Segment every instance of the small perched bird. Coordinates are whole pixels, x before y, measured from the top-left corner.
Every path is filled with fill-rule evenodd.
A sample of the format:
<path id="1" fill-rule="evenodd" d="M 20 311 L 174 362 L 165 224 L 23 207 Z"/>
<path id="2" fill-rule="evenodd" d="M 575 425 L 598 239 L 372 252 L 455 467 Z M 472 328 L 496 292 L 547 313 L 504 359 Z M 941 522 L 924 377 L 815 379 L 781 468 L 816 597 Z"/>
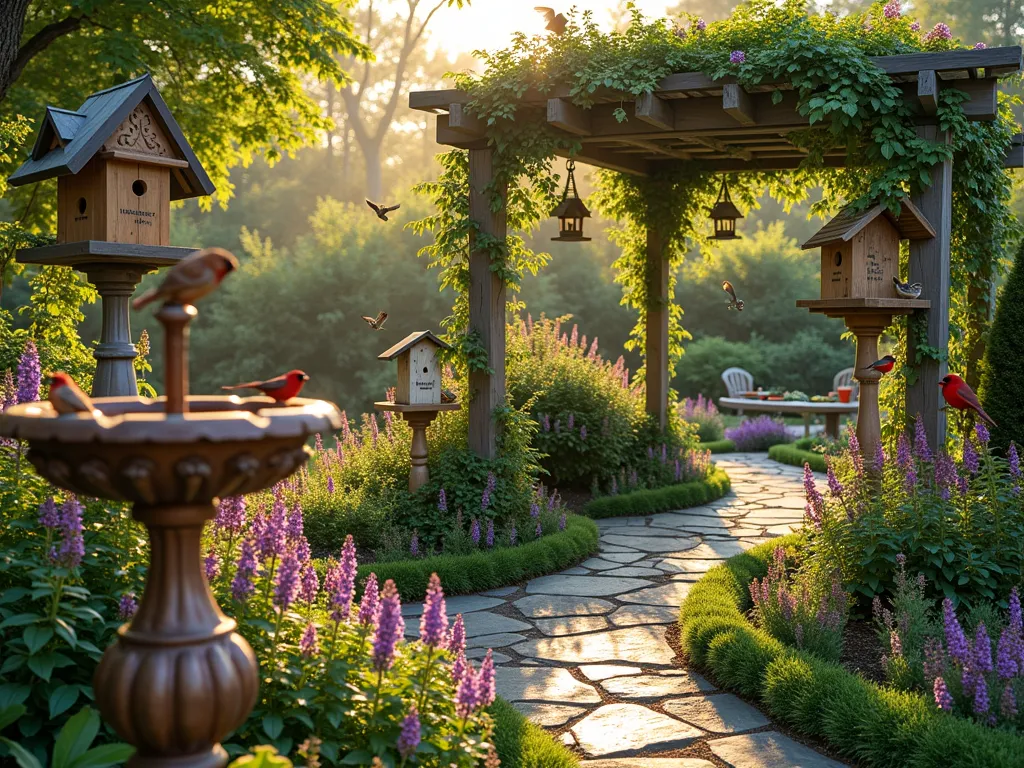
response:
<path id="1" fill-rule="evenodd" d="M 384 324 L 388 317 L 388 313 L 381 311 L 375 318 L 368 316 L 362 316 L 362 319 L 367 322 L 371 329 L 378 331 L 382 330 Z"/>
<path id="2" fill-rule="evenodd" d="M 217 288 L 226 275 L 239 267 L 238 260 L 229 252 L 220 248 L 207 248 L 189 255 L 177 263 L 168 271 L 160 285 L 143 293 L 133 301 L 133 307 L 138 310 L 155 301 L 174 304 L 190 304 L 202 298 Z"/>
<path id="3" fill-rule="evenodd" d="M 95 415 L 99 413 L 90 398 L 78 386 L 70 375 L 62 372 L 56 372 L 50 375 L 49 401 L 56 412 L 61 415 L 76 413 L 91 413 Z"/>
<path id="4" fill-rule="evenodd" d="M 948 374 L 938 383 L 942 388 L 942 394 L 947 404 L 952 408 L 963 411 L 969 409 L 974 411 L 987 423 L 994 428 L 998 426 L 994 421 L 983 409 L 976 395 L 969 385 L 959 376 L 955 374 Z"/>
<path id="5" fill-rule="evenodd" d="M 886 374 L 892 370 L 896 362 L 895 356 L 887 355 L 867 366 L 864 370 L 872 369 L 882 374 Z"/>
<path id="6" fill-rule="evenodd" d="M 563 35 L 568 22 L 567 18 L 561 13 L 555 13 L 554 9 L 547 7 L 535 7 L 535 10 L 543 15 L 546 23 L 546 29 L 558 35 Z"/>
<path id="7" fill-rule="evenodd" d="M 728 309 L 735 309 L 740 312 L 744 309 L 744 302 L 738 299 L 735 291 L 731 283 L 727 280 L 722 283 L 723 290 L 728 293 L 731 298 L 731 301 L 727 303 Z"/>
<path id="8" fill-rule="evenodd" d="M 919 298 L 922 292 L 922 287 L 921 283 L 906 283 L 902 282 L 894 275 L 892 279 L 896 291 L 899 297 L 905 299 L 915 299 Z"/>
<path id="9" fill-rule="evenodd" d="M 388 221 L 387 213 L 394 211 L 400 208 L 400 204 L 396 204 L 392 206 L 387 206 L 374 203 L 367 199 L 366 200 L 367 205 L 374 211 L 378 218 L 384 221 Z"/>
<path id="10" fill-rule="evenodd" d="M 441 403 L 453 403 L 456 401 L 456 397 L 455 393 L 448 389 L 442 388 L 441 391 Z"/>
<path id="11" fill-rule="evenodd" d="M 276 402 L 283 402 L 298 396 L 304 385 L 310 378 L 305 372 L 296 369 L 277 377 L 263 381 L 256 381 L 221 387 L 225 390 L 256 389 Z"/>

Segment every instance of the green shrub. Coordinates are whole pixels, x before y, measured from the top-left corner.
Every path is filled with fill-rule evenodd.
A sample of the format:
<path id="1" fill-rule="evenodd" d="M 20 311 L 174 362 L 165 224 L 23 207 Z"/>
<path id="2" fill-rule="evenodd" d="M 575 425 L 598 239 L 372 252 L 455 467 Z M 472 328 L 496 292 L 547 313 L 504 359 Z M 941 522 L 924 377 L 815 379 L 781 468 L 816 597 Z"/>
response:
<path id="1" fill-rule="evenodd" d="M 500 698 L 487 710 L 495 722 L 495 731 L 492 740 L 497 750 L 503 768 L 575 768 L 580 764 L 577 757 L 542 728 L 530 722 L 509 703 Z"/>
<path id="2" fill-rule="evenodd" d="M 992 434 L 993 445 L 1003 451 L 1008 449 L 1011 441 L 1024 446 L 1024 353 L 1024 242 L 1002 289 L 987 343 L 984 370 L 979 391 L 979 395 L 986 412 L 1000 425 Z"/>
<path id="3" fill-rule="evenodd" d="M 618 495 L 598 497 L 587 503 L 582 510 L 582 514 L 595 519 L 612 517 L 645 515 L 664 511 L 702 505 L 722 497 L 730 490 L 730 481 L 725 471 L 714 467 L 705 479 L 651 489 L 640 490 Z"/>
<path id="4" fill-rule="evenodd" d="M 705 443 L 703 442 L 698 445 L 698 449 L 710 451 L 713 454 L 731 453 L 736 451 L 736 444 L 731 440 L 724 439 Z"/>
<path id="5" fill-rule="evenodd" d="M 805 439 L 789 444 L 780 444 L 772 446 L 768 449 L 769 458 L 784 464 L 801 467 L 806 463 L 814 471 L 823 473 L 827 469 L 824 456 L 820 453 L 800 448 L 801 444 L 809 444 L 809 440 Z"/>
<path id="6" fill-rule="evenodd" d="M 704 398 L 702 394 L 698 394 L 696 399 L 686 398 L 679 406 L 680 414 L 684 421 L 697 425 L 697 436 L 701 443 L 710 443 L 723 440 L 725 429 L 724 420 L 712 400 Z"/>

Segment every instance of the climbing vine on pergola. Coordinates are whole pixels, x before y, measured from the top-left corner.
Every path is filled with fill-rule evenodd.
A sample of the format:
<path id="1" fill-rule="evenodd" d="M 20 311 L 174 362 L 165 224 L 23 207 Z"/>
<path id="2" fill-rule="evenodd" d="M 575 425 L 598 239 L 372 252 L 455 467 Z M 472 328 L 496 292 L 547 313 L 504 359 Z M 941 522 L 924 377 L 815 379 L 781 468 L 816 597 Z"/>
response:
<path id="1" fill-rule="evenodd" d="M 1019 164 L 1010 107 L 997 95 L 996 78 L 1021 71 L 1020 48 L 965 49 L 943 25 L 924 31 L 893 2 L 873 5 L 865 14 L 807 16 L 803 0 L 756 0 L 739 7 L 729 20 L 707 24 L 693 17 L 648 21 L 635 10 L 627 30 L 601 33 L 588 13 L 572 18 L 564 36 L 516 37 L 508 50 L 481 54 L 487 67 L 482 75 L 456 74 L 454 90 L 410 94 L 411 107 L 438 112 L 438 141 L 456 148 L 443 155 L 439 181 L 421 185 L 438 209 L 415 226 L 436 236 L 423 251 L 459 297 L 445 325 L 470 375 L 471 445 L 486 456 L 494 453 L 493 413 L 504 405 L 504 311 L 523 274 L 540 270 L 551 256 L 529 250 L 520 236 L 552 211 L 560 189 L 555 158 L 562 156 L 599 167 L 593 205 L 620 224 L 610 234 L 622 252 L 615 264 L 624 302 L 640 314 L 629 343 L 644 353 L 648 411 L 664 426 L 670 374 L 683 351 L 682 309 L 673 303 L 674 274 L 686 253 L 709 248 L 708 214 L 724 172 L 739 206 L 751 207 L 765 190 L 788 205 L 803 200 L 814 186 L 824 192 L 811 211 L 822 215 L 843 205 L 881 202 L 896 212 L 903 197 L 913 197 L 950 223 L 934 244 L 903 250 L 901 274 L 920 272 L 924 263 L 935 261 L 948 284 L 925 286 L 934 296 L 930 312 L 894 322 L 905 370 L 882 394 L 894 428 L 901 430 L 908 410 L 923 411 L 933 444 L 946 436 L 933 381 L 946 364 L 961 372 L 974 357 L 988 319 L 988 289 L 1018 231 L 1008 205 L 1012 183 L 1004 167 Z"/>

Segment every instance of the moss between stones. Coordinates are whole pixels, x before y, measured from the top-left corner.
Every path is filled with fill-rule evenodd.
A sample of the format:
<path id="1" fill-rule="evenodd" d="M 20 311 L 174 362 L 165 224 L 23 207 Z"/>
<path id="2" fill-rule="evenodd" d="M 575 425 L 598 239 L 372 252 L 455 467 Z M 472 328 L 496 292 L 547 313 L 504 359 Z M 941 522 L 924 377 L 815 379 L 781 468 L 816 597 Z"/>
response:
<path id="1" fill-rule="evenodd" d="M 826 472 L 825 458 L 822 454 L 809 450 L 811 443 L 811 439 L 805 438 L 789 444 L 781 444 L 770 447 L 768 451 L 769 458 L 781 463 L 802 467 L 806 463 L 816 472 Z"/>
<path id="2" fill-rule="evenodd" d="M 770 716 L 799 732 L 825 741 L 836 751 L 870 768 L 1012 768 L 1024 765 L 1024 739 L 1012 733 L 985 728 L 971 721 L 939 712 L 928 698 L 920 694 L 897 691 L 874 684 L 836 665 L 785 645 L 750 623 L 744 615 L 750 606 L 747 588 L 752 578 L 765 576 L 773 549 L 780 544 L 792 552 L 803 542 L 798 534 L 781 538 L 734 557 L 712 569 L 692 587 L 680 610 L 680 639 L 689 659 L 698 667 L 709 671 L 719 683 L 761 703 Z"/>
<path id="3" fill-rule="evenodd" d="M 388 578 L 394 581 L 404 602 L 423 601 L 431 573 L 437 573 L 447 595 L 467 594 L 505 586 L 570 567 L 597 551 L 599 534 L 596 524 L 586 517 L 572 515 L 567 518 L 566 530 L 550 534 L 516 547 L 504 547 L 461 555 L 439 555 L 425 558 L 365 564 L 359 567 L 357 581 L 361 586 L 372 571 L 382 585 Z"/>
<path id="4" fill-rule="evenodd" d="M 709 450 L 713 454 L 728 453 L 736 451 L 735 443 L 731 440 L 727 439 L 712 441 L 698 443 L 698 449 Z"/>
<path id="5" fill-rule="evenodd" d="M 582 508 L 582 514 L 595 519 L 624 516 L 645 515 L 664 511 L 697 506 L 713 501 L 725 495 L 731 488 L 729 477 L 722 469 L 714 467 L 704 480 L 677 484 L 654 489 L 647 489 L 611 496 L 606 496 L 591 500 Z"/>

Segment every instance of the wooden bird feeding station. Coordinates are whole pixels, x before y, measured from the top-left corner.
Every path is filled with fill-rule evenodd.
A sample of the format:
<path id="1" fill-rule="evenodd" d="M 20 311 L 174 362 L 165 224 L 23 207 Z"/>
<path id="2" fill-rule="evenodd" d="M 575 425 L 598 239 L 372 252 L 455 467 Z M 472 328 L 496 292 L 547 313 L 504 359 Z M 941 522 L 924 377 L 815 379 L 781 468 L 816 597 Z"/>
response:
<path id="1" fill-rule="evenodd" d="M 551 215 L 557 218 L 559 223 L 559 235 L 551 240 L 563 242 L 586 242 L 592 239 L 584 236 L 583 225 L 584 218 L 589 218 L 591 214 L 579 196 L 574 176 L 575 164 L 571 158 L 566 165 L 568 175 L 562 201 L 556 206 Z"/>
<path id="2" fill-rule="evenodd" d="M 740 237 L 736 232 L 736 221 L 743 217 L 739 210 L 731 200 L 728 189 L 726 180 L 723 178 L 719 194 L 715 204 L 708 214 L 714 223 L 714 233 L 712 238 L 718 240 L 727 240 L 736 239 Z"/>
<path id="3" fill-rule="evenodd" d="M 821 247 L 821 298 L 817 300 L 799 300 L 796 305 L 834 317 L 841 317 L 857 339 L 855 377 L 860 384 L 857 435 L 864 458 L 871 462 L 881 438 L 878 402 L 878 383 L 882 374 L 867 367 L 879 358 L 878 338 L 890 324 L 894 315 L 929 309 L 930 301 L 922 299 L 904 299 L 897 296 L 892 277 L 898 277 L 900 241 L 904 239 L 914 242 L 934 239 L 937 232 L 921 211 L 905 198 L 897 216 L 881 205 L 875 205 L 862 212 L 847 206 L 801 247 L 805 249 Z"/>
<path id="4" fill-rule="evenodd" d="M 461 406 L 457 402 L 442 402 L 441 368 L 437 353 L 441 350 L 449 350 L 450 346 L 429 331 L 418 331 L 412 333 L 378 356 L 379 360 L 389 361 L 398 359 L 398 380 L 395 390 L 395 402 L 383 401 L 373 404 L 378 410 L 400 413 L 413 430 L 410 452 L 411 464 L 408 489 L 413 492 L 428 482 L 426 429 L 441 411 L 458 410 Z"/>
<path id="5" fill-rule="evenodd" d="M 129 299 L 144 274 L 173 264 L 195 249 L 170 247 L 170 201 L 213 194 L 214 188 L 148 74 L 117 86 L 92 94 L 75 110 L 47 107 L 29 159 L 8 179 L 12 187 L 57 178 L 57 244 L 18 251 L 19 263 L 70 266 L 83 272 L 101 295 L 103 314 L 101 340 L 94 353 L 97 363 L 93 392 L 95 396 L 133 396 L 138 394 L 133 364 L 136 352 L 130 336 Z"/>

